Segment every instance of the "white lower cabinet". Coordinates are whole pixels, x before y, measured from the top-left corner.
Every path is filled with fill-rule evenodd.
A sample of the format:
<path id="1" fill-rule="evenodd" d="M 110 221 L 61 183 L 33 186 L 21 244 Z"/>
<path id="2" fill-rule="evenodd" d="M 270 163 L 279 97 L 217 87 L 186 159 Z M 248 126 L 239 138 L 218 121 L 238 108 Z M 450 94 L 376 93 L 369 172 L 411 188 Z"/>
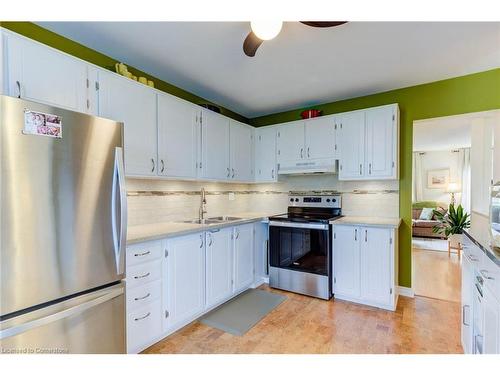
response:
<path id="1" fill-rule="evenodd" d="M 239 293 L 253 284 L 254 280 L 254 224 L 246 224 L 234 227 L 234 232 L 233 236 L 234 240 L 234 292 Z"/>
<path id="2" fill-rule="evenodd" d="M 178 237 L 167 239 L 167 253 L 165 269 L 165 294 L 167 325 L 167 329 L 174 329 L 196 318 L 205 309 L 205 233 L 204 232 Z"/>
<path id="3" fill-rule="evenodd" d="M 335 297 L 338 298 L 391 310 L 395 310 L 397 299 L 396 286 L 397 266 L 397 258 L 395 252 L 397 240 L 397 234 L 395 229 L 391 227 L 379 227 L 344 225 L 334 225 L 333 268 L 333 288 Z"/>
<path id="4" fill-rule="evenodd" d="M 206 279 L 207 299 L 206 304 L 207 308 L 215 306 L 232 295 L 233 287 L 233 263 L 232 238 L 233 228 L 225 228 L 206 232 Z"/>
<path id="5" fill-rule="evenodd" d="M 495 297 L 488 287 L 483 288 L 483 299 L 482 304 L 483 314 L 483 354 L 500 354 L 500 301 L 495 298 Z"/>
<path id="6" fill-rule="evenodd" d="M 264 225 L 260 223 L 249 223 L 204 231 L 161 240 L 132 244 L 127 247 L 126 262 L 126 283 L 127 349 L 128 353 L 137 353 L 193 321 L 202 315 L 252 286 L 256 282 L 254 274 L 254 254 L 258 251 L 254 246 L 255 227 Z"/>
<path id="7" fill-rule="evenodd" d="M 462 261 L 462 270 L 461 293 L 461 340 L 463 349 L 465 354 L 469 354 L 472 353 L 472 342 L 473 338 L 472 323 L 473 290 L 474 284 L 474 276 L 473 267 L 467 253 L 464 250 L 464 255 Z"/>

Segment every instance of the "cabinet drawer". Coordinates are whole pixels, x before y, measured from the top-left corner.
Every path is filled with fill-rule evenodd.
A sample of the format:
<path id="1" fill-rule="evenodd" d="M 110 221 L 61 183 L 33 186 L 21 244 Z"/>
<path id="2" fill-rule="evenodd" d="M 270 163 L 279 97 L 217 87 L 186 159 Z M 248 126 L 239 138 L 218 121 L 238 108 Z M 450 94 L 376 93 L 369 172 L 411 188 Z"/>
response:
<path id="1" fill-rule="evenodd" d="M 162 334 L 161 305 L 160 301 L 158 300 L 141 308 L 133 311 L 127 314 L 127 346 L 128 352 L 136 352 L 140 350 L 145 346 L 152 344 L 153 340 Z"/>
<path id="2" fill-rule="evenodd" d="M 473 266 L 474 268 L 478 269 L 481 263 L 482 263 L 484 254 L 481 249 L 476 246 L 466 235 L 463 235 L 462 242 L 462 244 L 464 256 L 466 256 Z"/>
<path id="3" fill-rule="evenodd" d="M 143 285 L 152 281 L 157 280 L 161 278 L 162 264 L 161 258 L 152 262 L 141 264 L 135 266 L 127 267 L 127 287 L 131 288 L 136 286 Z"/>
<path id="4" fill-rule="evenodd" d="M 132 245 L 127 247 L 126 258 L 126 262 L 127 266 L 131 266 L 160 258 L 162 255 L 162 241 L 151 241 Z"/>
<path id="5" fill-rule="evenodd" d="M 486 287 L 490 290 L 493 296 L 500 302 L 500 266 L 496 265 L 486 254 L 483 257 L 479 270 L 484 279 L 484 283 Z"/>
<path id="6" fill-rule="evenodd" d="M 131 312 L 136 309 L 144 306 L 153 302 L 154 301 L 159 299 L 161 295 L 161 280 L 157 280 L 152 282 L 132 288 L 127 288 L 126 296 L 127 302 L 127 312 Z"/>

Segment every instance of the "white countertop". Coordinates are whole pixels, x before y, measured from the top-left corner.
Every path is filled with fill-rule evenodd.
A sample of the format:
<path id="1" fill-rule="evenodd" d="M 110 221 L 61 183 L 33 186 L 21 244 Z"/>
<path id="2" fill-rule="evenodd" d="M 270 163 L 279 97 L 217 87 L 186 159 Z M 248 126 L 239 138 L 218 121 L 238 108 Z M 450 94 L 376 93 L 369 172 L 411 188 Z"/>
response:
<path id="1" fill-rule="evenodd" d="M 401 218 L 370 217 L 356 216 L 345 216 L 338 219 L 330 221 L 331 224 L 340 224 L 359 225 L 376 226 L 380 226 L 398 228 L 401 223 Z"/>
<path id="2" fill-rule="evenodd" d="M 260 220 L 266 219 L 270 216 L 275 215 L 280 213 L 260 212 L 244 212 L 227 215 L 241 218 L 241 220 L 236 220 L 228 222 L 224 222 L 213 224 L 199 224 L 175 222 L 171 222 L 155 223 L 128 227 L 127 234 L 127 244 L 131 244 L 141 242 L 171 237 L 224 227 L 237 225 Z"/>

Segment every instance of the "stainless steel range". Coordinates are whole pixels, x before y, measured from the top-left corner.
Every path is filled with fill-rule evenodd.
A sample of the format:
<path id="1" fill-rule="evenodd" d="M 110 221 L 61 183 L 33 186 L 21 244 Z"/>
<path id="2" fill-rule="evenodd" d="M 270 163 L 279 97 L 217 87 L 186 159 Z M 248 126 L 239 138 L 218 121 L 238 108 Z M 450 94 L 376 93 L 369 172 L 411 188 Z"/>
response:
<path id="1" fill-rule="evenodd" d="M 332 297 L 331 285 L 332 271 L 331 259 L 332 255 L 331 235 L 332 231 L 330 221 L 341 217 L 341 196 L 337 194 L 330 195 L 290 195 L 287 214 L 274 216 L 270 218 L 269 238 L 270 278 L 269 282 L 271 287 L 312 296 L 328 300 Z"/>

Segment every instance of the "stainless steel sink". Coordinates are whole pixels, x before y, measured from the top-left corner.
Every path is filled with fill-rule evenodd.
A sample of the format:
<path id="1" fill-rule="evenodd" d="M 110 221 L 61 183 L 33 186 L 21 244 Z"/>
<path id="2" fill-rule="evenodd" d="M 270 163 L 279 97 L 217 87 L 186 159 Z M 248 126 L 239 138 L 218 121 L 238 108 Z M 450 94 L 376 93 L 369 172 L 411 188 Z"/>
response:
<path id="1" fill-rule="evenodd" d="M 206 220 L 214 220 L 220 222 L 225 222 L 232 221 L 241 220 L 243 219 L 239 217 L 227 216 L 219 216 L 215 217 L 211 217 Z"/>

